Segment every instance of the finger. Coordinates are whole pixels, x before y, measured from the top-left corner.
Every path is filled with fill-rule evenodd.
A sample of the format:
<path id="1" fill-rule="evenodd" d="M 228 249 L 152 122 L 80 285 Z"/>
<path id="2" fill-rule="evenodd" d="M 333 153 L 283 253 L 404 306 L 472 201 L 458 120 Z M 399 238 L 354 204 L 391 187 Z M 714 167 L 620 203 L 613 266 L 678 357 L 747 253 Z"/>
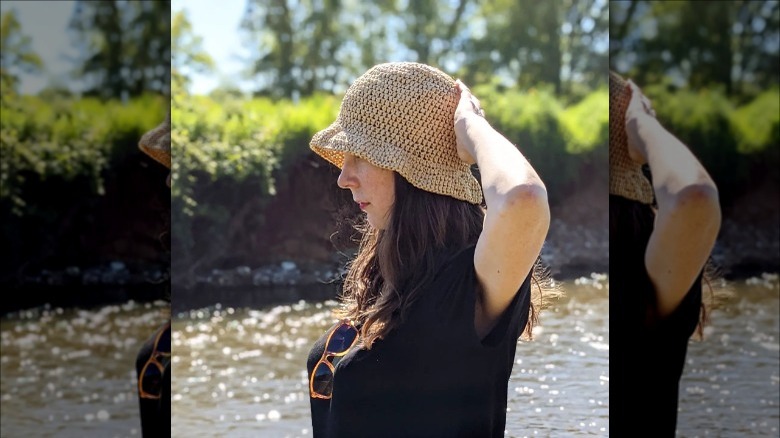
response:
<path id="1" fill-rule="evenodd" d="M 469 93 L 469 95 L 471 94 L 470 90 L 463 82 L 458 79 L 456 82 L 461 91 L 461 92 L 465 92 Z"/>
<path id="2" fill-rule="evenodd" d="M 628 80 L 627 81 L 627 86 L 632 97 L 638 94 L 641 94 L 641 92 L 636 84 L 630 79 Z"/>
<path id="3" fill-rule="evenodd" d="M 465 87 L 463 83 L 459 80 L 461 79 L 456 79 L 455 83 L 456 87 L 456 89 L 460 92 L 462 92 Z"/>
<path id="4" fill-rule="evenodd" d="M 630 93 L 629 106 L 635 108 L 639 105 L 646 110 L 646 105 L 644 101 L 646 98 L 641 91 L 641 90 L 634 82 L 629 79 L 627 82 Z"/>

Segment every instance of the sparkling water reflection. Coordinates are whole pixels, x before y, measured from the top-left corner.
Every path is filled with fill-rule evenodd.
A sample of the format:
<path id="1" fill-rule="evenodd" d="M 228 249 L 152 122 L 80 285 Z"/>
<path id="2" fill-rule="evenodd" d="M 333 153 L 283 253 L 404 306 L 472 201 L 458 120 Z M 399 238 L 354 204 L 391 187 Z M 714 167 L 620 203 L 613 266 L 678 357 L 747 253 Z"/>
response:
<path id="1" fill-rule="evenodd" d="M 678 424 L 678 437 L 780 437 L 780 304 L 780 286 L 777 275 L 766 275 L 762 277 L 736 282 L 731 285 L 734 296 L 727 306 L 713 313 L 703 341 L 691 341 L 681 385 Z"/>
<path id="2" fill-rule="evenodd" d="M 135 357 L 142 344 L 165 319 L 164 302 L 141 304 L 130 302 L 122 305 L 112 305 L 93 310 L 46 308 L 24 311 L 4 316 L 0 323 L 2 353 L 0 364 L 2 374 L 0 410 L 0 437 L 38 437 L 89 436 L 112 437 L 140 436 L 140 423 L 138 401 L 136 393 Z"/>
<path id="3" fill-rule="evenodd" d="M 262 309 L 236 309 L 217 306 L 175 315 L 173 338 L 173 436 L 311 436 L 305 362 L 310 345 L 329 326 L 335 301 L 276 306 Z M 127 304 L 90 310 L 42 309 L 4 316 L 0 323 L 2 331 L 0 436 L 140 436 L 133 363 L 138 347 L 161 322 L 163 304 Z M 682 381 L 678 437 L 755 437 L 778 436 L 780 385 L 780 287 L 776 276 L 731 283 L 734 297 L 725 308 L 713 313 L 703 341 L 692 341 Z M 544 314 L 532 341 L 519 344 L 508 395 L 507 436 L 608 436 L 608 303 L 606 278 L 598 276 L 565 284 L 566 296 Z"/>

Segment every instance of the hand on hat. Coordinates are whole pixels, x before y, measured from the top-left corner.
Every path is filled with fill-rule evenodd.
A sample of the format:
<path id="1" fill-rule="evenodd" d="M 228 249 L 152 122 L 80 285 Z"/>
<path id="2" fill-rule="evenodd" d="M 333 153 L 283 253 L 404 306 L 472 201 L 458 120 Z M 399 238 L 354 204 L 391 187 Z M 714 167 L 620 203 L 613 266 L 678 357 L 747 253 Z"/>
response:
<path id="1" fill-rule="evenodd" d="M 637 137 L 634 132 L 638 127 L 638 122 L 645 117 L 649 116 L 655 119 L 656 114 L 652 107 L 650 100 L 644 95 L 639 87 L 632 81 L 628 79 L 626 87 L 629 88 L 631 96 L 626 111 L 625 116 L 628 150 L 629 156 L 632 160 L 641 164 L 646 163 L 646 155 L 639 144 L 635 141 Z"/>
<path id="2" fill-rule="evenodd" d="M 456 82 L 456 89 L 460 94 L 460 98 L 455 111 L 454 120 L 455 125 L 466 122 L 471 117 L 478 116 L 484 119 L 484 112 L 477 98 L 473 96 L 467 86 L 458 79 Z M 456 137 L 457 151 L 460 159 L 469 164 L 474 164 L 476 161 L 473 156 L 472 152 L 459 134 L 459 130 L 455 129 Z"/>

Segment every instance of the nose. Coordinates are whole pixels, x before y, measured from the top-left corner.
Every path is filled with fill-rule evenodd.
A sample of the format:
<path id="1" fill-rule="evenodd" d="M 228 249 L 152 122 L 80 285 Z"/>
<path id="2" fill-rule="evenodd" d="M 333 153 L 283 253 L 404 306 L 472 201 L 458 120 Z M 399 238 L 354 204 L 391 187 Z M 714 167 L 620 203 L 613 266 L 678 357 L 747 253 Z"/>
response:
<path id="1" fill-rule="evenodd" d="M 351 164 L 349 164 L 349 160 L 345 159 L 342 165 L 341 171 L 339 175 L 337 180 L 337 184 L 340 188 L 345 189 L 356 188 L 357 182 Z"/>

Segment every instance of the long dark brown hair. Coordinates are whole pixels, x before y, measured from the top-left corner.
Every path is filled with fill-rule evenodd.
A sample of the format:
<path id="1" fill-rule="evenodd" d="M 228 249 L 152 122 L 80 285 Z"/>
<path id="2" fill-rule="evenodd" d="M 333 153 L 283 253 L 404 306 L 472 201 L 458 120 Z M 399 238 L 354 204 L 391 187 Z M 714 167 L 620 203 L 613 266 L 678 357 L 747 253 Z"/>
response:
<path id="1" fill-rule="evenodd" d="M 483 227 L 485 211 L 482 206 L 425 191 L 415 187 L 395 172 L 395 201 L 385 229 L 380 230 L 370 227 L 364 220 L 355 227 L 362 235 L 357 255 L 349 265 L 341 296 L 344 305 L 339 316 L 350 318 L 361 323 L 361 338 L 364 346 L 370 349 L 374 341 L 382 338 L 401 322 L 406 312 L 435 275 L 444 257 L 476 244 Z M 528 322 L 523 333 L 530 337 L 532 328 L 537 323 L 537 314 L 532 293 L 532 300 Z M 541 296 L 541 287 L 538 281 L 545 273 L 538 259 L 534 269 L 535 281 Z"/>

